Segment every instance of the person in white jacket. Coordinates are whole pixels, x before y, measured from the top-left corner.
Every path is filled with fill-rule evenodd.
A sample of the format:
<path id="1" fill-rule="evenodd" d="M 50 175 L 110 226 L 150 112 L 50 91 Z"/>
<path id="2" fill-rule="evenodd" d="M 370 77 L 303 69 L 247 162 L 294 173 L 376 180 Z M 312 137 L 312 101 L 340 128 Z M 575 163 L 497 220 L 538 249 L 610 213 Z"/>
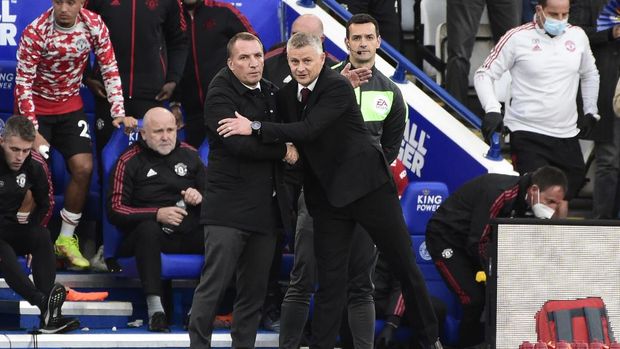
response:
<path id="1" fill-rule="evenodd" d="M 504 35 L 475 74 L 475 87 L 482 106 L 486 113 L 482 123 L 482 134 L 488 142 L 493 132 L 502 132 L 505 125 L 510 133 L 511 153 L 515 169 L 521 174 L 532 171 L 544 165 L 556 166 L 563 170 L 568 178 L 567 200 L 573 198 L 581 188 L 585 174 L 585 166 L 578 140 L 579 136 L 587 135 L 599 119 L 597 104 L 599 76 L 586 34 L 581 28 L 568 24 L 570 0 L 539 0 L 533 21 L 512 29 Z M 505 106 L 505 116 L 501 115 L 501 106 L 495 94 L 493 85 L 508 70 L 512 77 L 510 97 Z M 576 97 L 580 86 L 585 116 L 578 118 Z"/>

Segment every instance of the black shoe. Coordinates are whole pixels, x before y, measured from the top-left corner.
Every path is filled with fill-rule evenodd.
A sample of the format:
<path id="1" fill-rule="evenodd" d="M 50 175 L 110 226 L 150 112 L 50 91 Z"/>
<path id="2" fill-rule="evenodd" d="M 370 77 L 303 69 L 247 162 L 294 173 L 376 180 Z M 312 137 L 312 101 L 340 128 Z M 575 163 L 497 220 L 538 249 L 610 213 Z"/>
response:
<path id="1" fill-rule="evenodd" d="M 52 319 L 47 325 L 40 327 L 39 332 L 43 334 L 56 334 L 65 333 L 79 328 L 80 324 L 79 320 L 77 318 L 69 317 L 64 317 L 60 316 Z"/>
<path id="2" fill-rule="evenodd" d="M 166 316 L 164 312 L 157 312 L 153 314 L 149 320 L 149 323 L 148 330 L 152 332 L 163 332 L 167 333 L 171 331 L 170 330 L 168 326 Z"/>
<path id="3" fill-rule="evenodd" d="M 50 326 L 52 322 L 56 321 L 55 319 L 61 318 L 62 314 L 61 310 L 64 302 L 66 298 L 66 290 L 64 286 L 56 282 L 52 288 L 47 298 L 46 302 L 46 306 L 45 310 L 41 314 L 41 323 L 40 327 L 45 328 Z"/>
<path id="4" fill-rule="evenodd" d="M 280 330 L 280 318 L 281 314 L 279 306 L 270 306 L 264 313 L 262 319 L 262 326 L 264 329 L 273 331 L 279 334 Z"/>

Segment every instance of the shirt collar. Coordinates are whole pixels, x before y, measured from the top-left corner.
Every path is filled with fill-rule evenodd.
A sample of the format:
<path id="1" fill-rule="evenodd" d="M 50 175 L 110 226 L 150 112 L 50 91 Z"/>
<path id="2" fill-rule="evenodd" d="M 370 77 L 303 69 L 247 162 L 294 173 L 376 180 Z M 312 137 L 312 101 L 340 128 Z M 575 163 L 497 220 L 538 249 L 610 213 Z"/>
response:
<path id="1" fill-rule="evenodd" d="M 257 90 L 261 91 L 261 88 L 260 81 L 254 86 L 250 86 L 243 83 L 241 84 L 250 90 L 254 90 L 259 89 Z"/>
<path id="2" fill-rule="evenodd" d="M 318 76 L 314 81 L 307 86 L 304 86 L 300 84 L 298 84 L 298 88 L 297 95 L 298 101 L 301 101 L 301 91 L 303 88 L 307 88 L 311 91 L 313 91 L 318 80 Z"/>

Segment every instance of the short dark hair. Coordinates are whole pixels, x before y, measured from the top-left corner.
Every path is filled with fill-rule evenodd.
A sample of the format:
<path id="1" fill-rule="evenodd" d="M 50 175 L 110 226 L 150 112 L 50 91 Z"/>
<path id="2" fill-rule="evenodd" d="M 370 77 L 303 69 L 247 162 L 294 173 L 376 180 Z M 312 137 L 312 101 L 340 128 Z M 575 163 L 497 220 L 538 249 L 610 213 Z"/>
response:
<path id="1" fill-rule="evenodd" d="M 232 58 L 231 56 L 232 52 L 232 48 L 234 45 L 238 40 L 251 41 L 255 40 L 256 41 L 260 44 L 261 48 L 262 49 L 263 49 L 263 45 L 259 38 L 253 34 L 248 32 L 240 32 L 236 34 L 228 41 L 227 46 L 227 50 L 228 58 Z"/>
<path id="2" fill-rule="evenodd" d="M 375 27 L 375 33 L 377 37 L 380 36 L 379 25 L 376 19 L 370 15 L 365 13 L 354 14 L 347 22 L 346 25 L 346 38 L 349 38 L 349 33 L 350 35 L 349 29 L 352 24 L 359 24 L 372 23 Z"/>
<path id="3" fill-rule="evenodd" d="M 538 0 L 538 5 L 544 6 L 543 7 L 547 5 L 547 0 Z"/>
<path id="4" fill-rule="evenodd" d="M 14 115 L 9 117 L 5 123 L 4 127 L 2 130 L 2 137 L 5 139 L 9 137 L 16 136 L 28 142 L 33 142 L 36 136 L 36 132 L 35 128 L 33 124 L 27 117 L 20 115 Z"/>
<path id="5" fill-rule="evenodd" d="M 543 191 L 550 187 L 556 186 L 560 186 L 566 194 L 568 183 L 567 178 L 563 171 L 557 167 L 549 166 L 543 166 L 533 172 L 531 177 L 532 185 L 537 185 L 540 189 L 540 191 Z"/>

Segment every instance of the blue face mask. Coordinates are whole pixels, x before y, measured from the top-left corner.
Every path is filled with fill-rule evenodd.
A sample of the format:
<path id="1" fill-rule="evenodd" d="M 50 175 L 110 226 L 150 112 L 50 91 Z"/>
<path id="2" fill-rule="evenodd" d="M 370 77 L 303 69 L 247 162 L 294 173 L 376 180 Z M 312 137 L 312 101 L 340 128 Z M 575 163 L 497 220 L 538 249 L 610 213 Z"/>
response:
<path id="1" fill-rule="evenodd" d="M 568 19 L 564 20 L 560 20 L 552 18 L 545 16 L 543 11 L 543 16 L 545 20 L 544 25 L 544 30 L 549 34 L 555 36 L 561 35 L 566 29 L 568 23 Z"/>

